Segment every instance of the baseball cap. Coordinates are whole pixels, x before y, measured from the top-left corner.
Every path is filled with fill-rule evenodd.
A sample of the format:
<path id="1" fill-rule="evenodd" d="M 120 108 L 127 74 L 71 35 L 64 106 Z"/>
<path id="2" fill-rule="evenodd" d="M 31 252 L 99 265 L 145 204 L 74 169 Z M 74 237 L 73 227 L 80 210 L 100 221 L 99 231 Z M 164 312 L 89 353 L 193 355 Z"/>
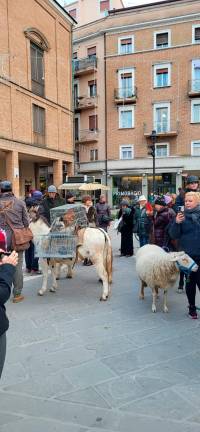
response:
<path id="1" fill-rule="evenodd" d="M 55 192 L 57 192 L 57 188 L 53 185 L 50 185 L 48 188 L 48 192 L 52 193 L 51 192 L 57 193 Z"/>

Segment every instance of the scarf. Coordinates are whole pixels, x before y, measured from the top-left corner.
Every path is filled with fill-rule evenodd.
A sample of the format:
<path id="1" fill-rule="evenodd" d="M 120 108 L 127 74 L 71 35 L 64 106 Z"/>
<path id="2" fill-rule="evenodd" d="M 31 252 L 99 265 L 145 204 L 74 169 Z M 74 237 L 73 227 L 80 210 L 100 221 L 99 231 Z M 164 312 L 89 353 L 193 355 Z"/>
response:
<path id="1" fill-rule="evenodd" d="M 197 225 L 200 226 L 200 205 L 197 205 L 195 208 L 191 209 L 185 209 L 185 216 L 190 219 Z"/>

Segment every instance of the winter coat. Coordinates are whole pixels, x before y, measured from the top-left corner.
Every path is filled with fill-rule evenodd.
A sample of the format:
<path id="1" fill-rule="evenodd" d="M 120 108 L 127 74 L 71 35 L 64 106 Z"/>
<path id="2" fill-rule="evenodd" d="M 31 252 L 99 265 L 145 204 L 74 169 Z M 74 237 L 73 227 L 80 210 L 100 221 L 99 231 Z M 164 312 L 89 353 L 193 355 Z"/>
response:
<path id="1" fill-rule="evenodd" d="M 109 220 L 106 222 L 104 222 L 102 217 L 105 216 L 109 218 L 111 218 L 111 213 L 109 205 L 106 203 L 99 203 L 101 202 L 97 203 L 96 208 L 97 215 L 98 221 L 99 226 L 103 228 L 105 227 L 106 229 L 109 224 Z"/>
<path id="2" fill-rule="evenodd" d="M 118 214 L 118 218 L 119 220 L 121 216 L 122 217 L 122 221 L 120 231 L 122 235 L 127 232 L 129 232 L 132 236 L 133 231 L 134 219 L 135 209 L 133 208 L 129 208 L 130 212 L 128 215 L 127 213 L 122 211 L 122 209 L 121 208 Z"/>
<path id="3" fill-rule="evenodd" d="M 141 207 L 137 207 L 135 210 L 135 224 L 137 229 L 137 233 L 139 236 L 148 236 L 150 233 L 151 228 L 152 224 L 152 219 L 151 217 L 147 215 L 145 207 L 139 208 Z"/>
<path id="4" fill-rule="evenodd" d="M 2 193 L 0 197 L 0 227 L 6 231 L 7 239 L 7 249 L 11 251 L 12 245 L 12 231 L 6 220 L 6 215 L 14 228 L 21 228 L 29 226 L 29 220 L 27 210 L 24 201 L 17 198 L 10 192 L 6 193 Z"/>
<path id="5" fill-rule="evenodd" d="M 9 322 L 6 313 L 5 304 L 9 298 L 10 296 L 14 273 L 15 271 L 15 267 L 9 264 L 2 264 L 0 267 L 0 336 L 2 336 L 7 330 L 9 326 Z"/>
<path id="6" fill-rule="evenodd" d="M 180 206 L 184 206 L 185 196 L 185 194 L 192 191 L 193 192 L 199 192 L 199 189 L 194 191 L 193 191 L 190 189 L 186 188 L 184 191 L 184 192 L 179 193 L 179 194 L 176 199 L 175 206 L 175 210 L 177 214 L 178 210 L 179 205 Z"/>
<path id="7" fill-rule="evenodd" d="M 168 232 L 168 227 L 170 222 L 174 219 L 176 215 L 174 211 L 171 209 L 167 207 L 163 207 L 154 217 L 153 226 L 153 235 L 154 239 L 153 240 L 154 244 L 155 244 L 161 247 L 166 246 L 168 246 L 169 237 Z"/>
<path id="8" fill-rule="evenodd" d="M 53 199 L 48 196 L 43 199 L 39 207 L 39 213 L 40 215 L 45 217 L 49 224 L 51 223 L 50 216 L 50 210 L 56 207 L 57 207 L 61 206 L 65 204 L 65 200 L 62 198 L 57 194 L 55 198 L 56 199 Z"/>
<path id="9" fill-rule="evenodd" d="M 97 215 L 96 210 L 94 206 L 90 206 L 88 209 L 86 206 L 84 206 L 86 210 L 87 217 L 89 225 L 89 226 L 93 226 L 94 227 L 98 225 Z"/>
<path id="10" fill-rule="evenodd" d="M 170 224 L 169 229 L 169 234 L 172 239 L 177 239 L 179 243 L 179 249 L 184 251 L 192 257 L 200 258 L 200 205 L 191 210 L 186 209 L 184 213 L 185 219 L 181 224 L 177 224 L 175 220 Z"/>

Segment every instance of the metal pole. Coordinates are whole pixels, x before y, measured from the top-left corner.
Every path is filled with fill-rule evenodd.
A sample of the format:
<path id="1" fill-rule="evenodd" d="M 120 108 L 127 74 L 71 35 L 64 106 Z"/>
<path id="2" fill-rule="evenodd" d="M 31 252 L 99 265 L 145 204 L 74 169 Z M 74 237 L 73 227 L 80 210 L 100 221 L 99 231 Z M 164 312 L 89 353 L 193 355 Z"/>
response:
<path id="1" fill-rule="evenodd" d="M 156 130 L 153 130 L 152 133 L 151 137 L 152 141 L 152 149 L 153 165 L 153 196 L 155 193 L 155 186 L 156 188 L 155 181 L 155 151 L 156 135 Z"/>

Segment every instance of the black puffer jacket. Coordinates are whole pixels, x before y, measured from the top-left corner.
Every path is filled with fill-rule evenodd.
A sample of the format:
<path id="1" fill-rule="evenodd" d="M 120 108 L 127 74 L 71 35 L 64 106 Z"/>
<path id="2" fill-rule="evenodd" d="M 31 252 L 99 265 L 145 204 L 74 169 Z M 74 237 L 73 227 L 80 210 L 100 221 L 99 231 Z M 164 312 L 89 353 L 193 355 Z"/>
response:
<path id="1" fill-rule="evenodd" d="M 9 322 L 7 317 L 5 308 L 4 304 L 6 303 L 10 296 L 11 291 L 11 287 L 15 271 L 15 267 L 9 264 L 2 264 L 0 267 L 0 336 L 6 332 L 9 326 Z"/>

